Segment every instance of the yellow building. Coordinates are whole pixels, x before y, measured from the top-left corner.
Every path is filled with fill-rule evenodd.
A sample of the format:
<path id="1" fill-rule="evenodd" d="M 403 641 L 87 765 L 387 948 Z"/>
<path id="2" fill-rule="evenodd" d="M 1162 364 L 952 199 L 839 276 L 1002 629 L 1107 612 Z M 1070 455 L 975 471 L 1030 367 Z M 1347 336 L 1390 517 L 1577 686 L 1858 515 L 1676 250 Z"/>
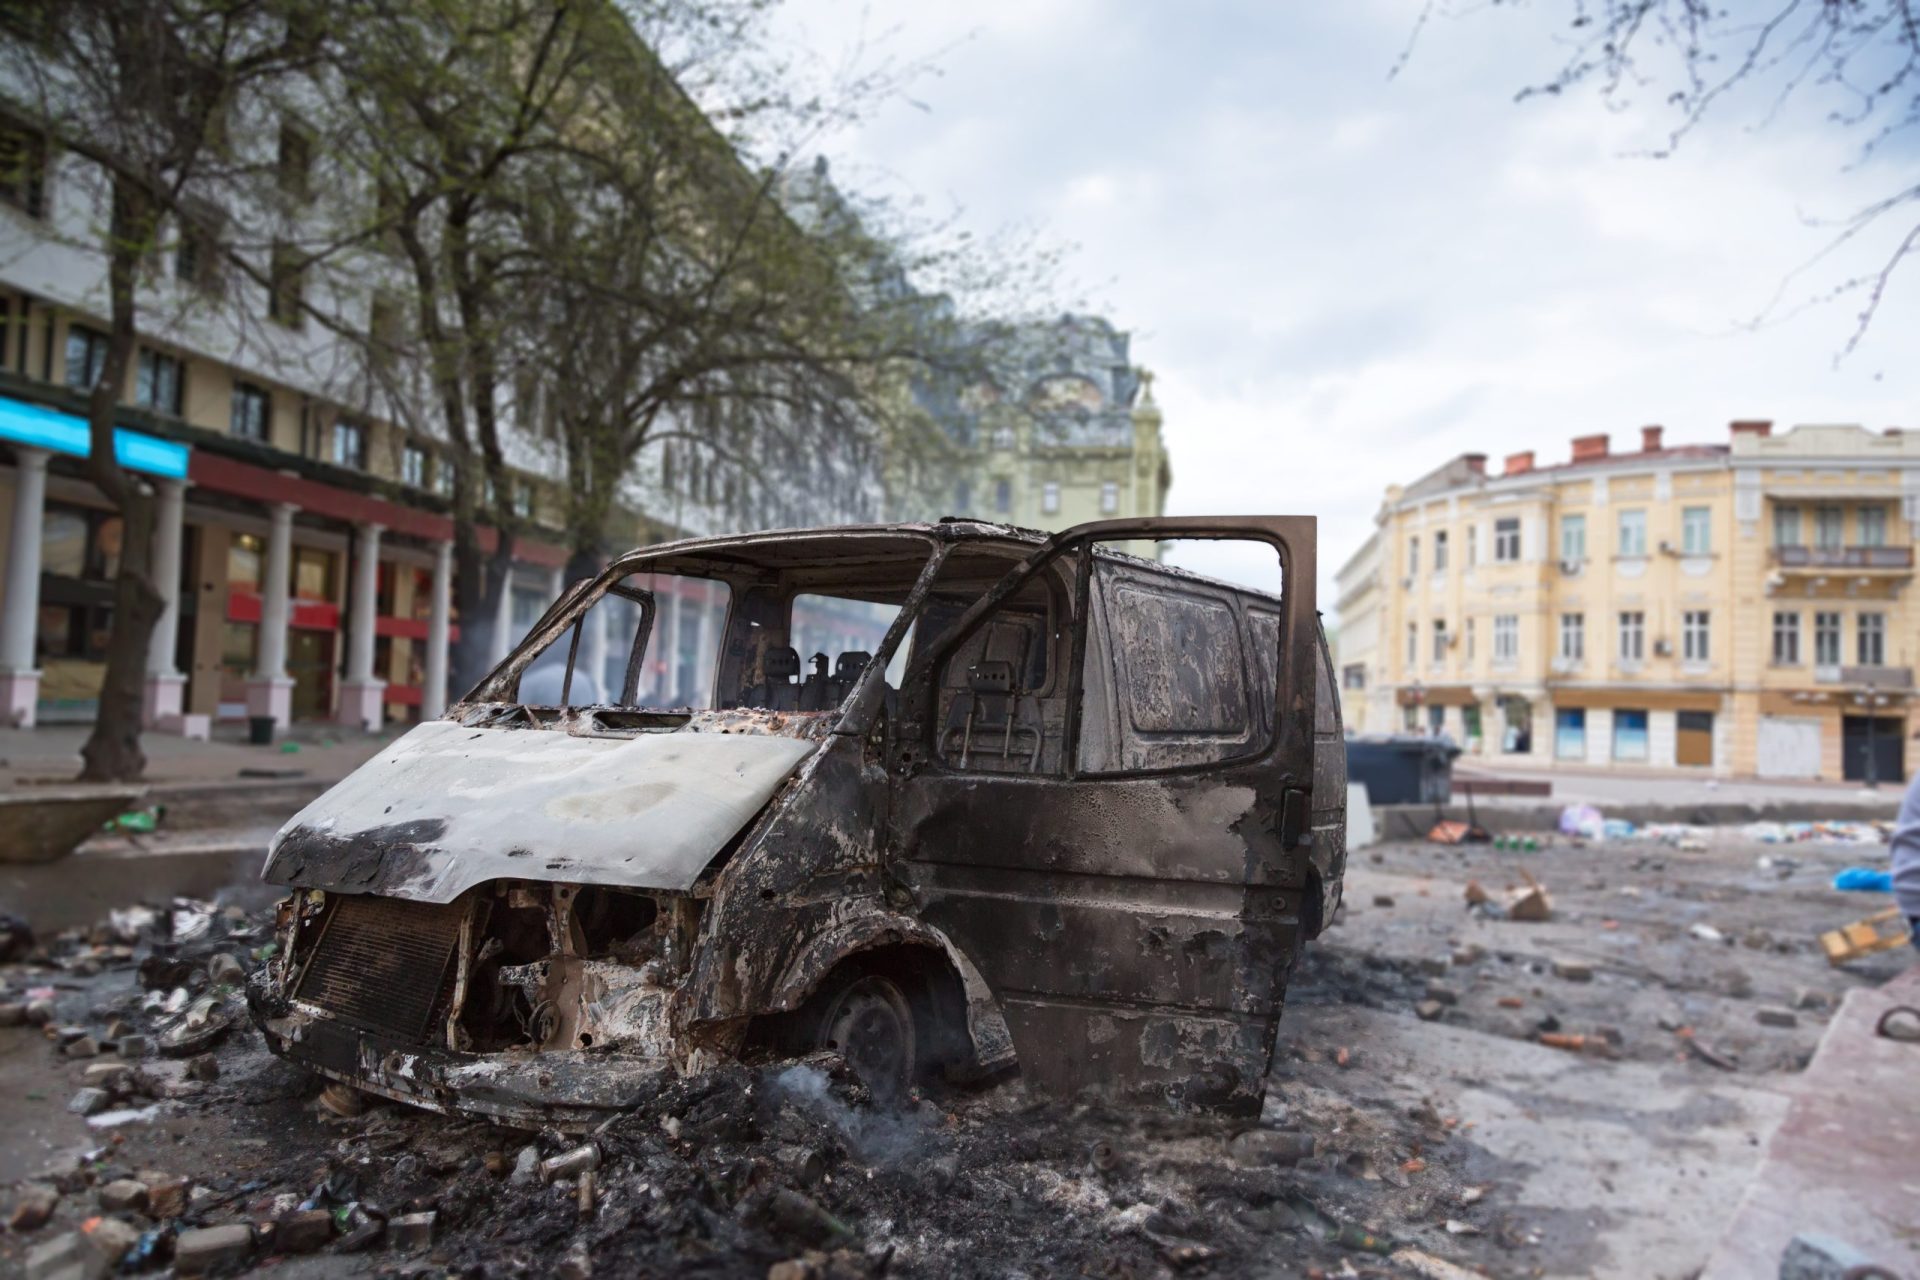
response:
<path id="1" fill-rule="evenodd" d="M 1575 438 L 1569 462 L 1539 467 L 1532 452 L 1513 454 L 1493 476 L 1483 455 L 1464 454 L 1407 486 L 1389 486 L 1372 535 L 1338 573 L 1345 722 L 1360 731 L 1447 732 L 1471 752 L 1516 763 L 1694 770 L 1719 776 L 1901 780 L 1914 720 L 1910 695 L 1919 617 L 1907 597 L 1920 504 L 1920 436 L 1848 426 L 1800 426 L 1776 436 L 1767 422 L 1733 422 L 1727 444 L 1666 446 L 1659 427 L 1643 428 L 1637 451 L 1614 453 L 1605 434 Z"/>

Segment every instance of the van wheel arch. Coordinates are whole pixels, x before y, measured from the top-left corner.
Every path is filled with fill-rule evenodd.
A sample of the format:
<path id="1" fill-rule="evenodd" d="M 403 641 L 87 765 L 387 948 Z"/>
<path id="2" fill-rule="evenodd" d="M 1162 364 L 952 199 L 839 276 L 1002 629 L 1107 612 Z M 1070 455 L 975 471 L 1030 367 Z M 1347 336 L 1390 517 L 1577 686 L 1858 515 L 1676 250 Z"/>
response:
<path id="1" fill-rule="evenodd" d="M 845 955 L 818 980 L 794 1009 L 760 1019 L 755 1037 L 778 1052 L 797 1054 L 829 1049 L 843 1053 L 855 1067 L 883 1067 L 894 1060 L 902 1064 L 901 1085 L 937 1078 L 950 1069 L 965 1070 L 975 1054 L 967 1022 L 967 1001 L 960 976 L 938 946 L 904 943 L 873 946 Z M 897 1046 L 883 1043 L 890 1036 L 905 1036 L 905 1042 Z M 837 1043 L 842 1035 L 863 1039 L 865 1043 Z"/>

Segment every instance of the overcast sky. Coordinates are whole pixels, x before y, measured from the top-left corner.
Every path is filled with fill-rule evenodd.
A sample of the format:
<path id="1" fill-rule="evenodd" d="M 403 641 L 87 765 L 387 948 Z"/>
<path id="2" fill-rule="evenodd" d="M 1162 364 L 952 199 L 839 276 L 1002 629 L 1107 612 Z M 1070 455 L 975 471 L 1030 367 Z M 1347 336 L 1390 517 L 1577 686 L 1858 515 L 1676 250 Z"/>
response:
<path id="1" fill-rule="evenodd" d="M 1723 441 L 1732 418 L 1916 426 L 1920 261 L 1856 353 L 1834 366 L 1857 307 L 1848 302 L 1802 312 L 1754 332 L 1744 327 L 1829 236 L 1807 220 L 1842 215 L 1902 182 L 1889 160 L 1847 171 L 1860 139 L 1821 126 L 1821 103 L 1757 129 L 1750 103 L 1692 135 L 1671 160 L 1635 157 L 1665 136 L 1650 113 L 1609 110 L 1592 91 L 1515 105 L 1514 91 L 1559 66 L 1549 24 L 1572 0 L 1497 7 L 1428 25 L 1399 77 L 1388 74 L 1411 35 L 1422 0 L 1176 4 L 1145 0 L 976 0 L 964 5 L 795 0 L 781 20 L 787 39 L 833 56 L 866 33 L 900 56 L 938 52 L 942 74 L 826 146 L 838 174 L 895 196 L 917 192 L 979 230 L 1029 222 L 1076 246 L 1072 268 L 1114 322 L 1134 334 L 1134 359 L 1154 371 L 1174 466 L 1170 513 L 1300 512 L 1320 517 L 1321 607 L 1332 615 L 1332 573 L 1364 539 L 1386 484 L 1409 481 L 1461 451 L 1538 450 L 1542 463 L 1564 459 L 1571 436 L 1606 430 L 1626 449 L 1643 423 L 1664 423 L 1670 442 Z M 1830 284 L 1870 260 L 1860 254 L 1811 271 L 1807 288 Z"/>

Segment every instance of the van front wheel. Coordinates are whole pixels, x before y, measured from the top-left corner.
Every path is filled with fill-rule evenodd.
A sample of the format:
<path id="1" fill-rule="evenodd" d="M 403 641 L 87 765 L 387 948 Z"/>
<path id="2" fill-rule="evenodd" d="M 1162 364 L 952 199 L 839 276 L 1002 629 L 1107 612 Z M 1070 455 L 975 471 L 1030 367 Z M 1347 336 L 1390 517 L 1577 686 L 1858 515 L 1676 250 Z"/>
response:
<path id="1" fill-rule="evenodd" d="M 855 972 L 815 996 L 816 1015 L 810 1019 L 812 1047 L 837 1051 L 882 1102 L 901 1097 L 916 1076 L 919 1054 L 917 1018 L 904 990 L 891 978 L 881 974 Z"/>

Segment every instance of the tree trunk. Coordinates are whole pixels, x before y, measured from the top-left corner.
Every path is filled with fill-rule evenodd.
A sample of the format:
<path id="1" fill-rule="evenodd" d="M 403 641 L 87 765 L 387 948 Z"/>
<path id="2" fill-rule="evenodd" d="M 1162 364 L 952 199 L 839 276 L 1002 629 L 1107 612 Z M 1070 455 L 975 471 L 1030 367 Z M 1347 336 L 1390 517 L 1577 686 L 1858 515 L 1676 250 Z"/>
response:
<path id="1" fill-rule="evenodd" d="M 154 217 L 150 200 L 130 182 L 117 177 L 112 184 L 108 268 L 110 331 L 104 366 L 89 396 L 89 476 L 123 519 L 122 543 L 108 643 L 106 669 L 92 731 L 82 750 L 82 781 L 129 781 L 143 775 L 146 761 L 141 745 L 143 689 L 152 632 L 164 608 L 164 598 L 152 579 L 151 557 L 156 503 L 151 488 L 119 468 L 114 446 L 115 417 L 135 343 L 135 288 L 139 266 L 153 237 Z"/>

